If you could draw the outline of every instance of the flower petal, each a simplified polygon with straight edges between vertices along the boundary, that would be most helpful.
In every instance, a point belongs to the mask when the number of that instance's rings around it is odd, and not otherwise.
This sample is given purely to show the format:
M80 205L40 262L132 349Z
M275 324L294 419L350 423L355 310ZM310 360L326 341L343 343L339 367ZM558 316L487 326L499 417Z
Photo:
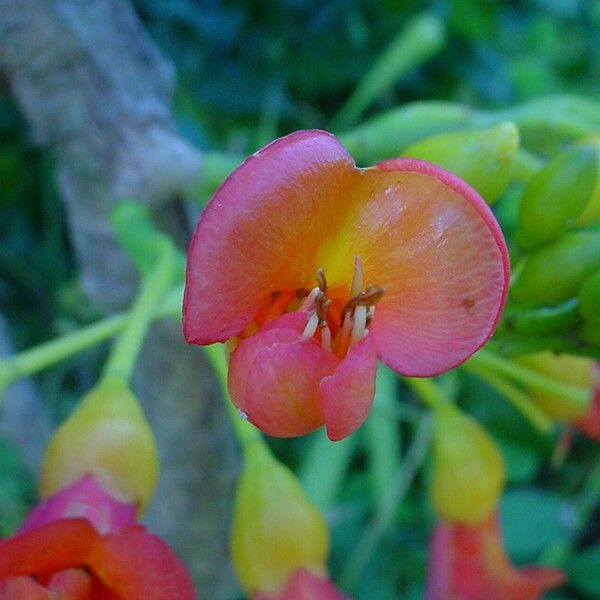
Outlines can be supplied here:
M328 578L317 575L310 571L305 569L300 569L295 572L289 580L286 586L282 592L273 598L259 593L254 596L254 600L349 600L348 597L340 593L331 582Z
M497 514L493 514L486 522L475 526L456 523L440 522L436 527L431 541L428 579L426 593L426 600L447 600L451 598L459 598L463 600L536 600L548 589L561 584L564 580L564 576L559 570L534 567L518 570L510 564L504 550L501 540Z
M135 522L136 505L121 502L108 493L96 478L91 475L86 475L36 506L29 514L19 529L19 533L23 533L62 518L85 518L101 533L113 532Z
M56 593L60 600L87 600L91 598L92 584L90 576L84 570L75 568L66 569L54 574L50 579L48 585L48 589Z
M377 306L375 318L371 326L380 358L394 370L408 376L432 376L460 364L487 341L496 326L505 302L509 279L509 262L506 246L500 229L488 206L473 189L453 175L431 164L412 159L399 159L379 164L377 169L365 170L360 186L353 193L365 199L355 216L355 228L351 235L364 267L365 281L385 288L385 294Z
M320 386L323 399L324 416L328 437L335 442L349 435L363 423L369 412L374 398L377 355L373 335L369 332L362 341L352 346L333 374L323 379Z
M194 600L196 596L192 582L186 570L170 548L157 536L150 534L141 526L130 526L121 532L105 536L101 542L95 545L86 562L106 587L124 600L165 600Z
M357 176L353 161L341 144L331 135L322 131L312 130L297 132L279 139L252 156L233 172L215 194L203 213L193 236L188 254L183 314L184 335L189 343L203 344L224 341L242 331L252 319L262 298L272 291L314 286L315 258L321 243L336 226L351 180Z
M67 568L85 566L112 592L123 600L160 600L167 598L178 600L193 600L195 596L192 583L186 571L169 547L156 536L148 534L142 526L132 525L114 534L101 536L86 519L61 519L0 542L0 580L25 575L48 575Z
M339 362L335 355L324 349L313 339L301 339L297 332L295 340L288 342L274 341L273 338L285 335L291 330L273 329L257 333L241 343L232 356L230 368L232 378L237 377L235 355L245 345L259 346L260 349L247 351L254 356L247 371L244 396L241 404L250 422L267 434L282 437L290 437L306 434L323 425L323 407L319 384L324 377L333 373Z

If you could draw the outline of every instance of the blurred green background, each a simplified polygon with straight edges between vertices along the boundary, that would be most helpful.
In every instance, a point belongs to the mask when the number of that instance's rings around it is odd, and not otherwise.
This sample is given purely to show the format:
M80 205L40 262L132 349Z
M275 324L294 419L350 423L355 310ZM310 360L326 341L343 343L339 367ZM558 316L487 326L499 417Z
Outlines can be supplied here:
M411 20L426 13L439 46L429 60L383 90L364 112L364 117L411 101L428 99L456 101L480 108L496 109L545 95L575 93L600 100L600 0L533 0L529 2L480 0L411 1L307 0L249 1L137 0L133 3L155 42L173 62L179 75L174 107L181 132L200 149L245 155L279 135L300 128L330 128L345 121L339 111L394 38ZM520 416L483 383L461 372L448 374L442 382L476 418L483 422L503 449L508 466L509 486L502 503L507 549L517 564L548 559L567 542L569 584L549 598L600 598L600 490L587 480L599 456L595 444L578 437L568 458L559 470L549 463L557 439L540 438ZM0 303L16 349L24 349L98 318L99 311L82 297L58 194L52 157L32 144L25 124L0 75ZM333 534L332 572L334 579L341 577L349 554L385 493L377 471L373 429L365 426L347 445L351 469L342 475L334 498L321 488L314 464L329 458L320 433L297 440L272 442L277 454L300 474L310 494L327 511ZM433 518L427 495L427 459L395 511L393 525L379 536L376 548L357 580L356 597L367 600L422 599L428 537ZM76 398L93 383L106 348L100 346L39 375L39 385L56 421L65 417ZM25 471L18 450L0 438L0 535L10 534L34 499L33 475ZM395 424L395 440L404 450L414 440L423 412L409 392L384 373L378 395L399 399L391 408L383 399L374 416ZM575 534L582 505L588 512L584 534ZM383 468L383 474L397 472L399 455Z

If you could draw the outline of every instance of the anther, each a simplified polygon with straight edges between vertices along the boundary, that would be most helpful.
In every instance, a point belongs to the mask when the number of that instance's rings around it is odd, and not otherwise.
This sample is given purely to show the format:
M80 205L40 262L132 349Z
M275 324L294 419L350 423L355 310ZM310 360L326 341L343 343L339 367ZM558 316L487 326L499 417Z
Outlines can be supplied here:
M320 267L316 270L315 274L317 281L319 287L324 294L326 294L327 290L327 283L324 270L324 269Z
M367 288L351 298L345 306L342 312L345 313L354 309L359 306L371 307L375 305L382 297L385 291L382 287L375 285L369 285Z
M327 323L327 313L329 308L331 304L331 300L327 299L324 293L322 292L316 296L315 301L315 308L317 316L318 316L319 324Z
M314 306L316 297L321 293L321 289L318 287L314 287L310 292L304 299L297 310L303 311L307 311L311 310Z

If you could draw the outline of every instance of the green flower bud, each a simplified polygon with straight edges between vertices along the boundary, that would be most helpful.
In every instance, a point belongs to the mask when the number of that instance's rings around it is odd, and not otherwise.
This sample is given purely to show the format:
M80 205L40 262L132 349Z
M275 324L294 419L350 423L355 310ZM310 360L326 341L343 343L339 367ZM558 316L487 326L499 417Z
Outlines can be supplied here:
M582 283L590 275L600 269L600 229L589 229L566 234L553 243L526 258L524 264L511 288L512 298L517 302L538 305L549 305L561 302L577 294Z
M479 192L488 203L492 204L498 199L509 183L513 162L519 146L519 131L513 123L505 122L489 129L478 131L463 131L440 134L420 140L403 151L404 156L422 159L436 164L453 172L466 181Z
M598 176L598 147L588 144L571 147L558 155L530 180L524 192L520 208L517 235L517 241L524 250L532 250L557 238L564 232L581 224L581 219L591 201Z
M582 315L588 322L600 324L600 270L586 279L583 283L579 291L579 309Z
M586 139L584 142L593 146L596 150L596 177L595 186L591 198L583 212L579 218L579 224L584 225L600 219L600 134Z

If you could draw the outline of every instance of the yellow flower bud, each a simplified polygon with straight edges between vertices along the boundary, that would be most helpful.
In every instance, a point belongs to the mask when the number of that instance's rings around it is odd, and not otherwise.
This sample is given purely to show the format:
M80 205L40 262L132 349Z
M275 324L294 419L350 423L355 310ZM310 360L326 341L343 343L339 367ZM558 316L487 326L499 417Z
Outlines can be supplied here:
M476 524L485 520L495 509L505 481L505 475L503 458L497 447L482 426L472 418L450 404L436 409L435 420L434 447L434 461L432 487L432 498L435 508L444 521Z
M549 351L516 357L514 360L548 377L567 384L584 389L590 390L589 398L591 403L596 379L595 363L592 359L564 354L558 355ZM576 421L584 416L588 409L588 405L583 405L572 401L560 394L554 394L530 388L529 393L534 402L554 419L564 422Z
M147 505L155 487L158 475L158 460L154 437L137 400L125 381L115 376L103 380L83 398L73 412L57 429L48 445L41 470L40 489L42 497L48 497L88 473L94 474L108 491L121 501L136 504L140 513Z
M249 595L260 593L274 595L280 592L294 572L300 569L307 569L318 575L325 575L325 565L329 548L328 530L323 516L309 501L293 473L275 459L261 442L251 442L245 451L245 463L236 494L231 542L233 564L239 580Z

